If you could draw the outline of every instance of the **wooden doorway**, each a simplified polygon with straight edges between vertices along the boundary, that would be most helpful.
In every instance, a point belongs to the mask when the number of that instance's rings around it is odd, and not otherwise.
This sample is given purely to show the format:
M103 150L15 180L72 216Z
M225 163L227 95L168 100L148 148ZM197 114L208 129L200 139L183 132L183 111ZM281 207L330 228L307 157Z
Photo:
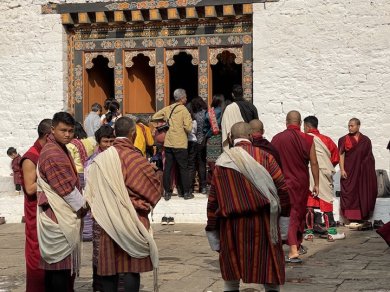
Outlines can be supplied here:
M155 100L156 93L154 60L151 60L149 56L145 56L142 52L135 56L131 55L128 59L126 56L126 67L124 79L125 87L125 97L123 102L124 113L137 114L148 114L156 112L156 98Z
M83 115L84 117L90 112L92 104L96 103L96 102L103 106L106 99L115 97L114 92L114 69L109 67L109 60L104 57L99 55L92 60L92 65L87 67L92 67L86 69L86 75L85 73L86 82L84 82L85 86L83 102Z
M211 59L212 83L212 95L219 94L224 94L225 98L230 99L233 86L237 84L242 86L242 62L237 58L236 54L232 53L228 50L218 49L213 59Z
M171 102L174 100L173 94L174 90L178 88L182 88L186 90L187 96L187 101L190 102L194 97L198 96L198 66L194 65L193 56L184 52L180 52L173 57L173 64L168 67L169 75L169 94Z

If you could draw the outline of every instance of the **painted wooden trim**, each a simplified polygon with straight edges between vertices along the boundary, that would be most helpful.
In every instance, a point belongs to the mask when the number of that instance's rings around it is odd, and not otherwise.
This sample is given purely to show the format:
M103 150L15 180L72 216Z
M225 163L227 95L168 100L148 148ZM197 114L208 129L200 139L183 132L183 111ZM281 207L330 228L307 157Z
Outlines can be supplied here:
M265 3L270 2L277 2L280 0L178 0L174 1L150 0L130 0L132 1L112 2L82 3L67 3L54 5L50 3L41 6L42 13L47 14L51 14L56 13L60 14L67 13L92 12L124 10L155 9L160 8L197 7L211 5L215 6L219 5L240 4Z

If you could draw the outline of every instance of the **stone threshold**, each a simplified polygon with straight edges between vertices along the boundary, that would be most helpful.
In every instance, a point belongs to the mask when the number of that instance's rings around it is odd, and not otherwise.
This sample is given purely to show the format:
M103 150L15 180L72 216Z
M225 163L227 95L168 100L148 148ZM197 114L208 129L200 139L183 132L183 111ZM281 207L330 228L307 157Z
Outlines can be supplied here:
M207 220L207 215L206 211L207 207L207 195L195 193L195 199L185 200L174 195L169 201L165 201L163 197L153 211L153 215L150 215L150 219L152 223L160 223L163 216L174 217L176 223L191 223L206 224ZM18 195L13 192L7 192L0 195L0 215L5 217L7 223L20 223L23 215L23 195ZM376 205L372 220L381 220L386 223L386 222L390 221L390 198L377 198ZM335 198L334 207L335 220L343 222L339 215L339 198Z

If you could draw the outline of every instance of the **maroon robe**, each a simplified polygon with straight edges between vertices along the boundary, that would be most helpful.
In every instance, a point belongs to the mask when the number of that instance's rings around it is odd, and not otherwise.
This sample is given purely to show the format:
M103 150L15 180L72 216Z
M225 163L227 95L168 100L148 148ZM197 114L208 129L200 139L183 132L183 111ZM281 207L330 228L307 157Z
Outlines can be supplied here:
M261 149L265 151L273 156L280 167L281 169L282 167L282 165L280 156L277 149L266 139L260 134L256 133L253 133L252 135L252 139L253 139L252 143L255 147L259 147Z
M25 188L22 168L21 171L22 185L24 193L24 204L25 226L25 233L26 237L25 246L26 274L26 292L40 292L45 291L45 287L44 283L45 279L45 274L44 270L39 268L40 258L39 244L38 242L36 221L37 203L37 198L36 194L32 195L27 195ZM42 147L38 140L34 144L22 157L20 163L21 168L23 161L27 159L36 165L37 165L39 157Z
M288 231L288 245L301 245L305 221L307 199L310 193L309 174L308 166L310 159L310 152L313 142L314 137L301 132L299 126L289 125L286 130L278 134L273 138L271 143L279 152L286 182L290 198L291 206L289 230Z
M20 185L22 184L21 171L21 163L20 165L21 160L21 156L19 154L12 160L11 165L11 167L13 172L14 184L16 185Z
M339 139L339 150L341 155L344 154L344 168L348 177L340 180L341 190L340 204L342 213L343 216L350 220L364 220L369 218L375 207L376 199L378 191L376 174L375 169L375 160L372 151L371 140L366 136L360 133L358 141L351 135L347 135Z
M376 231L386 242L390 247L390 222L389 222L385 224L380 228L376 230L378 231Z

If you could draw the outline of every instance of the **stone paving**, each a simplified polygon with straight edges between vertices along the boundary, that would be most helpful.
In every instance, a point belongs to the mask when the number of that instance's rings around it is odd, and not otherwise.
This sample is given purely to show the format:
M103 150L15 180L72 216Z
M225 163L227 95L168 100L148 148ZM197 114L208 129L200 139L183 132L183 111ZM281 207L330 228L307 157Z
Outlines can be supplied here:
M323 239L316 239L312 242L304 242L309 249L307 254L303 256L304 264L286 265L287 283L280 289L287 292L303 291L340 292L355 291L390 292L390 249L380 237L373 231L351 231L341 227L340 231L346 231L347 239L331 243ZM223 283L220 277L218 261L218 255L210 250L204 232L204 225L198 224L178 224L171 226L162 226L154 225L156 239L160 252L160 267L159 276L160 292L170 292L174 291L187 292L221 292ZM0 226L0 291L24 291L24 224L6 224ZM83 261L80 277L76 282L76 291L84 292L91 291L91 243L84 243L83 248ZM152 273L144 273L142 277L142 292L152 291ZM258 285L242 284L241 290L246 292L265 291Z

